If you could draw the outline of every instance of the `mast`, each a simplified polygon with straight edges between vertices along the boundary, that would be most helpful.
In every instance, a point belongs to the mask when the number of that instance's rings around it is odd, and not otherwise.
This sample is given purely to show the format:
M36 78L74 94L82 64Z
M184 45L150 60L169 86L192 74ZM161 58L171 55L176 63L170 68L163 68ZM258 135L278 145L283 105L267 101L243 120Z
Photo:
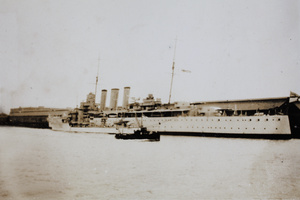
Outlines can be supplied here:
M174 54L173 58L172 71L172 75L170 89L169 96L169 100L168 104L170 104L171 98L172 88L174 75L175 63L175 56L176 50L177 38L176 36L175 43Z
M95 90L95 103L96 101L97 88L98 82L99 71L100 59L100 55L98 58L98 66L96 79Z

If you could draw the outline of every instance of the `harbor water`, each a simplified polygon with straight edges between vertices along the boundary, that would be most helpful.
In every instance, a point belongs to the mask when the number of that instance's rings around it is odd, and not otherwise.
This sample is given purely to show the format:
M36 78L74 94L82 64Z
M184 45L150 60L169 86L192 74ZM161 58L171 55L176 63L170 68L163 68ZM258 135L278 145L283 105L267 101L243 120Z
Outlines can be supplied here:
M109 200L118 199L122 200L147 199L267 199L300 199L300 139L282 140L214 138L185 136L161 136L160 142L152 142L140 140L118 140L109 134L94 134L57 132L46 129L38 129L11 127L0 127L0 199L105 199Z

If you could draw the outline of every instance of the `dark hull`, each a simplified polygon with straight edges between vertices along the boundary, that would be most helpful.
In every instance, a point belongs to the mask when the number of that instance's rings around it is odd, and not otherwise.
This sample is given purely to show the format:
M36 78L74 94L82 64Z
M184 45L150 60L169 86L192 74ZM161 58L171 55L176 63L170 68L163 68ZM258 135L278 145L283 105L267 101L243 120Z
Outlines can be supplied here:
M48 116L10 116L9 119L9 125L12 126L30 127L33 128L50 128L47 119Z
M290 103L288 112L290 125L291 128L292 138L296 138L300 139L300 113L299 104L297 101L297 104L291 104Z
M153 133L149 134L116 134L115 137L117 139L131 140L136 139L143 139L152 140L159 141L160 139L160 134L158 133Z
M10 124L9 121L9 116L5 114L0 114L0 125L5 126L9 125Z

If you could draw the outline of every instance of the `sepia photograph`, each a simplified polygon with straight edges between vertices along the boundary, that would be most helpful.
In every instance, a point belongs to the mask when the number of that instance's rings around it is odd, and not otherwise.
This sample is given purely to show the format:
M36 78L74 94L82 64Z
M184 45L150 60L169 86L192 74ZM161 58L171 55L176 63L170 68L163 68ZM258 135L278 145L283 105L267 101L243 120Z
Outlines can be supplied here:
M297 0L95 0L0 0L0 200L66 200L163 200L218 199L222 200L251 199L300 199L300 4Z

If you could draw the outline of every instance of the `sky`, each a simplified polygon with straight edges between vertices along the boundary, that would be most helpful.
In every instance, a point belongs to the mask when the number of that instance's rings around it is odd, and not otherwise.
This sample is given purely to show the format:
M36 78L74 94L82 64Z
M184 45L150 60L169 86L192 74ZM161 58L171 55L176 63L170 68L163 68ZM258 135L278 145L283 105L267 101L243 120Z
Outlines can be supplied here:
M171 102L180 101L196 102L201 101L248 99L290 96L290 91L300 94L300 1L294 0L136 0L0 0L0 112L9 113L11 108L40 106L60 108L74 107L84 100L89 92L95 92L95 85L98 67L99 69L99 80L96 100L99 104L101 89L108 89L107 106L110 100L110 89L120 88L119 105L122 105L123 87L131 87L130 96L143 99L150 93L167 104L169 97L173 59L175 63L175 72L172 91ZM182 72L187 69L191 72Z

